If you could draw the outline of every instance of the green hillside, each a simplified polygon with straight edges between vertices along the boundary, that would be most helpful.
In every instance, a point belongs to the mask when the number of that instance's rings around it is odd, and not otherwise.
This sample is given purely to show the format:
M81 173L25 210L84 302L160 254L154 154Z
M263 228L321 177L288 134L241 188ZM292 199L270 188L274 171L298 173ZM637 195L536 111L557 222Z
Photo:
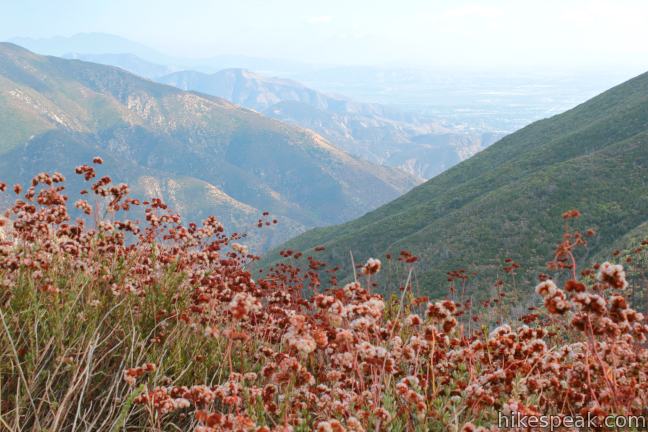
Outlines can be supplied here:
M589 244L587 255L591 257L612 247L613 243L648 220L648 74L643 74L598 96L567 112L535 123L501 140L489 148L388 204L360 218L342 225L309 231L281 247L308 252L317 245L326 245L326 250L318 255L318 259L341 265L346 275L350 275L349 252L353 252L357 262L372 256L379 257L405 249L420 257L417 273L422 288L429 293L440 293L445 287L446 271L460 268L475 271L484 276L493 276L504 258L511 257L521 264L528 277L542 269L560 235L563 224L560 214L572 208L580 209L584 215L577 223L582 227L593 227L599 233ZM277 260L278 250L267 255L264 265Z
M259 213L269 211L280 218L281 223L258 244L264 249L311 227L338 223L357 217L402 194L418 182L415 178L397 170L371 164L348 155L311 131L279 122L216 97L181 90L141 78L114 67L79 61L37 55L15 45L0 42L0 178L7 182L26 182L34 172L58 170L68 175L77 164L89 162L88 155L101 155L118 175L117 180L132 183L142 195L160 194L192 221L213 212L237 230L255 226Z

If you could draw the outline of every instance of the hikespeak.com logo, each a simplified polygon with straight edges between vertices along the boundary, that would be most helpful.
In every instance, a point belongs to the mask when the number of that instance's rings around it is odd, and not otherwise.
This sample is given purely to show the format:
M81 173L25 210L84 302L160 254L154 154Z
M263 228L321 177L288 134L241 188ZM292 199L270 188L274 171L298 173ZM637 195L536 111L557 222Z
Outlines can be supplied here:
M552 432L563 429L592 430L598 430L604 428L614 430L648 431L648 415L634 416L608 416L601 418L590 413L586 416L574 415L575 416L563 415L528 415L517 412L513 412L506 414L498 412L498 427L503 430L508 429L525 429L529 428L536 429L544 429Z

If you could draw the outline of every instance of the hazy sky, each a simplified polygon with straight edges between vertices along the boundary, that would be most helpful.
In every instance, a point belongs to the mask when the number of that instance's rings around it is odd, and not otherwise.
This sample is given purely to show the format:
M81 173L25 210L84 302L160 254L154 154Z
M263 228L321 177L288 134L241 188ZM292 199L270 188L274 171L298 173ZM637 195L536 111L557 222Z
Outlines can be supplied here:
M485 0L473 1L397 0L108 0L0 0L0 40L18 36L43 37L88 32L112 33L138 41L170 54L201 57L223 54L233 54L279 58L336 64L378 64L395 63L409 65L492 68L517 66L561 69L587 67L635 70L648 69L648 0Z

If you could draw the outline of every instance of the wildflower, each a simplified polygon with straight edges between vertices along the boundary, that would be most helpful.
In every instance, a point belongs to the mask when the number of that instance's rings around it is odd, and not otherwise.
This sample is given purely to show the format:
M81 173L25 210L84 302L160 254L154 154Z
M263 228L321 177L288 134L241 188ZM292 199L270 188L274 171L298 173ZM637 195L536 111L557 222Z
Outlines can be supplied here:
M232 315L233 316L238 319L242 319L246 318L249 314L254 313L258 313L261 309L261 304L258 299L247 293L242 292L236 294L229 304L229 310Z
M307 355L314 351L318 345L315 339L308 331L304 316L298 315L291 318L291 325L287 330L283 338L287 343L290 346L305 355ZM320 342L322 342L321 335L320 337Z
M328 343L328 337L325 331L319 330L317 330L312 333L313 338L316 342L317 346L321 348L326 346Z
M564 212L562 215L563 219L569 219L578 218L581 216L581 212L579 210L575 209Z
M535 292L543 297L551 296L555 294L557 290L557 288L555 284L552 280L548 279L539 283L535 288Z
M474 423L468 422L462 427L461 432L476 432L478 431L478 427L473 424Z
M361 422L355 417L349 417L346 422L349 431L354 432L365 432L365 430L362 426Z
M354 339L353 333L348 330L344 329L339 329L336 333L335 339L336 343L343 345L345 344L352 343Z
M247 246L243 245L239 243L232 243L232 249L242 255L247 255L249 251Z
M361 309L364 309L368 315L374 318L378 318L382 315L385 305L384 301L374 297L365 302L361 304Z
M363 290L358 282L352 282L347 284L343 287L343 291L347 297L351 298L355 298L356 295L365 290Z
M571 307L570 303L566 299L564 292L561 290L556 288L554 293L550 295L546 295L544 301L545 307L549 313L556 314L563 314L568 311Z
M606 307L607 305L605 299L599 295L595 294L584 293L580 293L575 296L573 301L578 305L580 310L587 312L592 312L598 315L604 315L606 311Z
M183 398L173 399L174 407L177 410L185 408L189 408L191 406L191 402L187 399Z
M377 409L375 413L376 417L382 421L384 423L388 423L391 421L392 417L387 410L381 407Z
M368 342L364 341L357 345L357 349L360 356L365 359L370 360L380 360L385 358L389 354L385 348L378 346L374 346Z
M507 324L504 324L496 328L489 334L489 338L493 339L503 335L510 334L512 331L511 327Z
M156 368L155 364L151 363L147 363L143 366L124 370L123 375L123 379L131 386L135 384L137 379L143 375L150 372L155 372Z
M319 432L333 432L333 429L331 423L327 421L324 421L317 424L316 431Z
M378 273L381 269L381 265L382 265L380 260L375 258L369 258L366 263L362 268L362 270L363 274L368 275L372 275Z
M565 291L570 292L583 292L586 290L586 286L582 283L572 279L569 279L565 284Z
M315 350L317 346L316 341L309 335L292 336L287 334L286 337L288 344L299 351L304 354L309 354Z
M451 316L451 312L446 307L444 303L440 302L434 303L429 303L427 307L427 316L437 321L442 321Z
M368 317L362 317L354 320L350 323L350 327L355 330L358 330L365 331L371 328L374 324L374 320Z
M79 209L85 213L86 215L90 215L92 212L92 208L88 202L80 199L75 202L75 207Z
M410 326L415 326L420 325L422 321L419 315L415 314L410 314L405 320L406 325Z
M623 289L627 288L628 284L623 266L619 264L615 265L608 262L604 262L599 268L598 279L600 281L606 283L615 288L619 289Z
M327 309L333 305L336 301L335 297L321 294L318 294L314 299L316 305L321 309Z

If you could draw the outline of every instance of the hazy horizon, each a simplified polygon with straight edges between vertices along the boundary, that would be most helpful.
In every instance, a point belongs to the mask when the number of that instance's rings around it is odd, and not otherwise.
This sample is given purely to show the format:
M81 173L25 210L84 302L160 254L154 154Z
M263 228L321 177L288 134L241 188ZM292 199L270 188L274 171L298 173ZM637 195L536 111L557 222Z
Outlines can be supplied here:
M205 58L221 55L236 55L337 66L350 65L371 65L466 70L514 70L567 71L571 70L616 71L628 76L648 70L648 25L648 3L632 0L516 2L508 0L447 2L415 0L397 6L390 2L347 2L337 1L304 3L293 0L281 0L273 3L250 0L234 3L220 1L186 0L179 8L176 2L144 0L136 4L123 0L88 2L80 0L46 2L41 0L27 0L3 6L6 12L0 17L0 41L20 37L38 38L66 37L79 33L104 33L118 35L173 56Z

